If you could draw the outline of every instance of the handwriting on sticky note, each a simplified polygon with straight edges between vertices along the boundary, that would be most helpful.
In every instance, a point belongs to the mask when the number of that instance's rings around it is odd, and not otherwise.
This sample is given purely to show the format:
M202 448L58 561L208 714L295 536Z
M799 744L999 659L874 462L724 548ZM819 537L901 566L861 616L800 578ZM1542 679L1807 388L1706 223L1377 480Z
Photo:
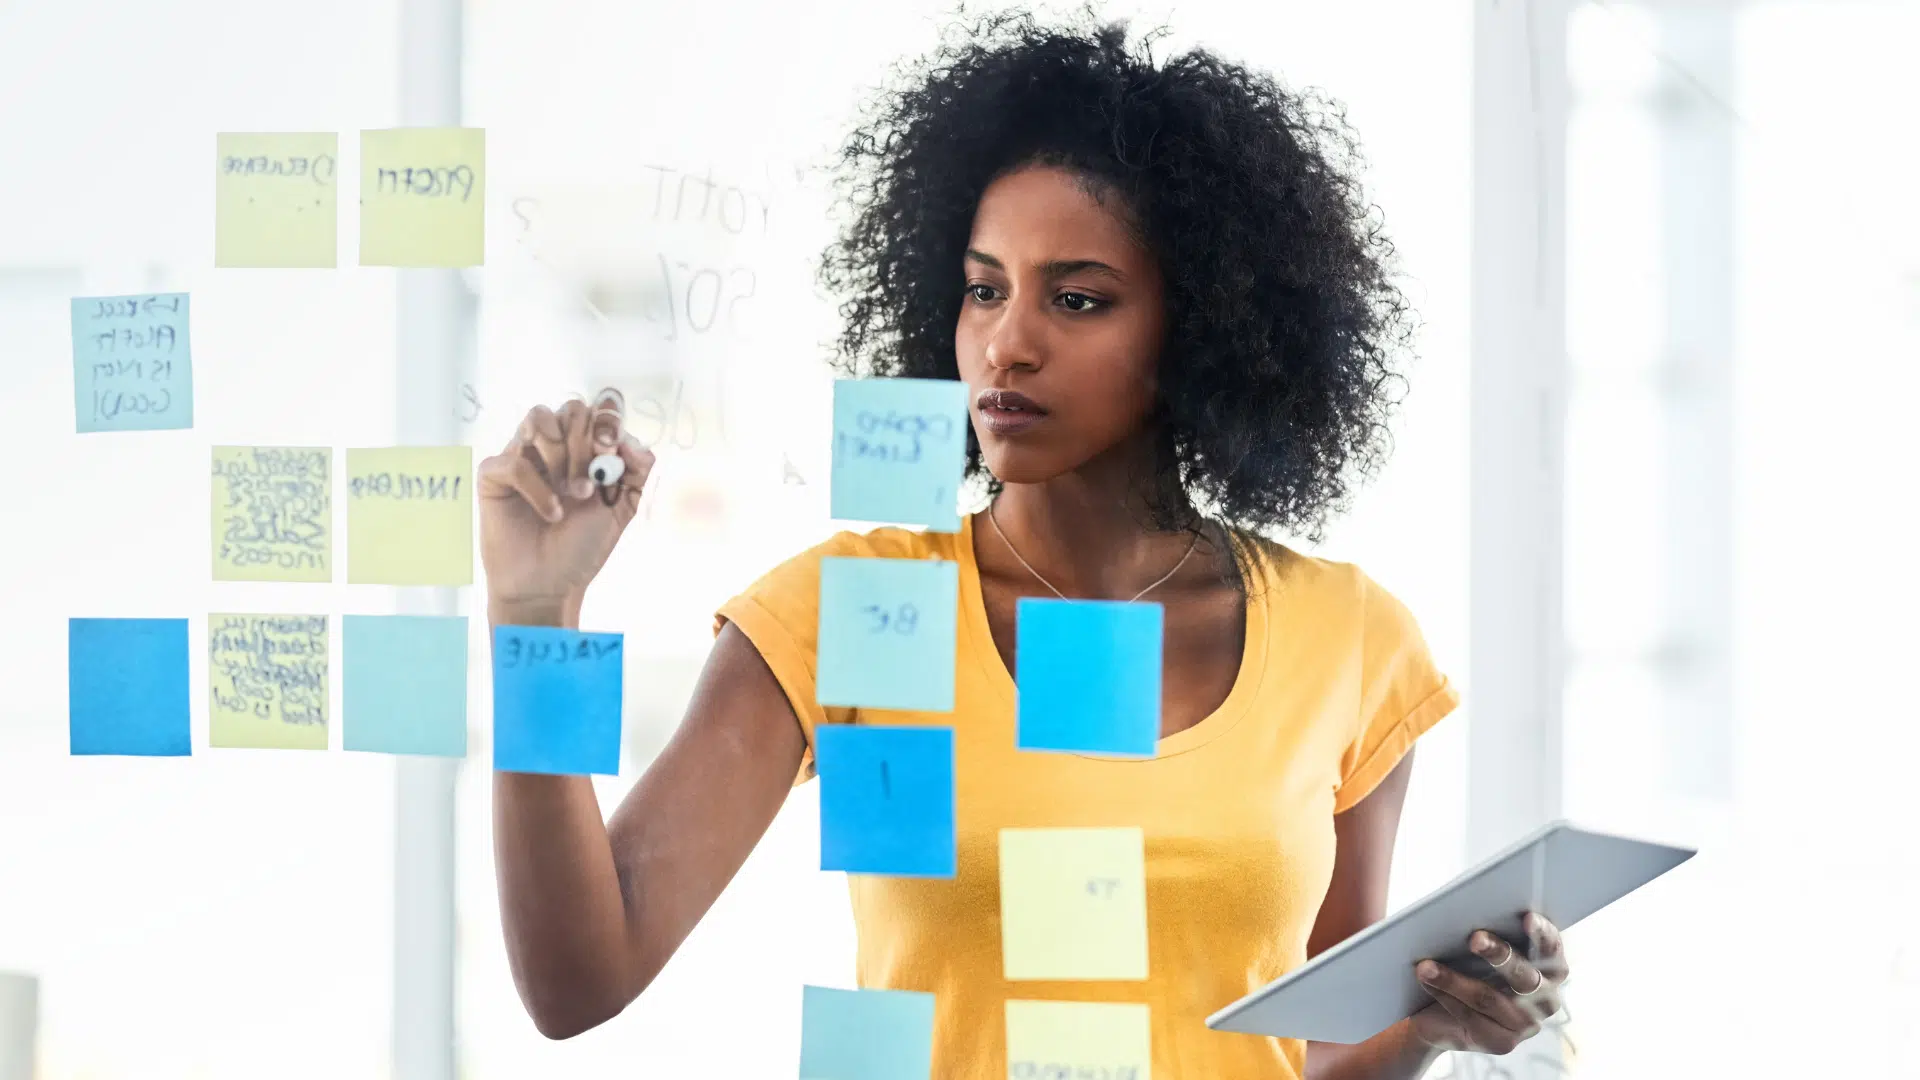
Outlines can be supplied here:
M837 380L834 391L834 433L830 500L833 517L924 526L936 532L958 532L957 492L965 464L967 422L965 385L957 381L896 378Z
M943 712L953 710L958 608L958 564L950 560L826 557L821 562L816 699L826 705Z
M951 727L881 726L834 724L818 728L815 734L816 767L820 778L821 869L906 876L952 877L956 870L955 793L953 771L953 733Z
M1109 828L1003 829L1000 834L1002 926L1005 973L1007 979L1056 979L1079 980L1142 979L1147 977L1146 911L1143 831L1136 827Z
M181 756L190 754L188 623L185 618L71 618L68 625L70 752L75 755Z
M1008 1080L1151 1080L1151 1031L1149 1006L1144 1004L1022 1000L1009 1000L1005 1003Z
M194 422L189 329L189 298L185 292L72 299L71 304L76 424L78 433L192 428Z
M322 448L254 447L213 447L212 539L214 580L233 581L285 581L326 582L331 580L331 552L330 449Z
M396 585L465 585L473 582L473 542L472 451L469 446L348 449L346 455L348 582Z
M215 265L222 267L334 267L337 263L337 134L329 133L222 133L217 136Z
M618 774L623 680L623 638L621 634L589 633L554 627L497 626L494 631L493 667L494 717L494 768L504 771L572 775Z
M361 265L416 267L475 267L484 261L485 131L471 128L405 128L362 132Z
M321 615L218 614L209 616L209 672L212 689L210 731L212 746L290 749L326 749L328 744L328 619Z

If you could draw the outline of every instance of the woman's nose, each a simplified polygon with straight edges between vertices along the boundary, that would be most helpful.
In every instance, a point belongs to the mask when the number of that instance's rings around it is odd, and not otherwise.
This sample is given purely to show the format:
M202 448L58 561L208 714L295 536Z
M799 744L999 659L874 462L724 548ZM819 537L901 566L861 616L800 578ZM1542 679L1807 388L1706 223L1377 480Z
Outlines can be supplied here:
M1006 370L1018 368L1037 369L1042 365L1043 359L1036 328L1032 324L1032 316L1020 311L1018 303L1008 303L986 345L986 359L990 368Z

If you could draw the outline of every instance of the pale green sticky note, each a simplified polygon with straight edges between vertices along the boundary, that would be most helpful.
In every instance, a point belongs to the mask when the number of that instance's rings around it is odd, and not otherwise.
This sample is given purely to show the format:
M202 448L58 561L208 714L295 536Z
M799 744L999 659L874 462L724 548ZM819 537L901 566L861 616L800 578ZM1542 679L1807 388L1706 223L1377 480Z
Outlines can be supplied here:
M1147 1004L1019 1000L1005 1002L1008 1077L1012 1080L1043 1080L1047 1078L1098 1077L1107 1080L1150 1080L1151 1066L1150 1010Z
M360 265L407 267L469 267L483 264L485 155L484 128L405 128L362 131Z
M221 267L290 267L329 268L337 266L337 185L338 134L327 133L221 133L217 135L215 265Z
M347 449L346 454L348 582L395 585L462 585L473 583L473 540L472 449L465 446Z
M331 521L330 448L215 446L212 451L212 546L213 580L331 582Z
M209 673L211 686L210 745L214 747L324 750L328 748L329 646L328 619L322 615L212 614L208 619Z
M1147 937L1143 832L1139 827L1093 828L1002 829L999 835L1004 976L1010 980L1143 980L1148 974Z

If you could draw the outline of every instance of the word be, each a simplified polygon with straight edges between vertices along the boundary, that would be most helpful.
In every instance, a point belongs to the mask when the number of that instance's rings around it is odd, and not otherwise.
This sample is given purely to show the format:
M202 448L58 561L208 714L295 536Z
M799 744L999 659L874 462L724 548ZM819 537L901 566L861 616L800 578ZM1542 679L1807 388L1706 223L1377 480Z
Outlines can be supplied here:
M881 605L867 605L861 610L875 621L869 632L876 633L884 633L891 627L897 633L904 635L911 635L917 626L918 612L913 603L902 603L895 612L886 611Z

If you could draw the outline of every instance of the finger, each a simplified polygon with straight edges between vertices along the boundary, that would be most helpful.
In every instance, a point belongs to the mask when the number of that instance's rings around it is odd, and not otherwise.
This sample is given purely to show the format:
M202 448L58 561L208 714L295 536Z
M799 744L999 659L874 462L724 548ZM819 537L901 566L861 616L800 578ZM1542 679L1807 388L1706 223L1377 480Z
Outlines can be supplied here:
M1458 1030L1458 1037L1464 1044L1460 1049L1497 1054L1508 1053L1525 1039L1522 1032L1509 1029L1493 1021L1462 995L1465 990L1456 986L1452 979L1464 980L1492 990L1478 980L1469 978L1429 960L1416 966L1416 974L1423 988L1452 1019Z
M1535 1018L1506 990L1483 979L1474 977L1444 965L1438 965L1438 975L1428 983L1462 1001L1474 1011L1500 1027L1516 1031L1527 1029L1536 1023Z
M1545 978L1537 968L1510 943L1483 929L1469 936L1469 945L1471 950L1491 965L1503 978L1507 986L1523 997L1532 995L1545 986Z
M520 440L549 477L557 479L565 475L565 432L563 423L554 411L542 404L530 410L522 422L519 431Z
M591 430L593 410L585 401L575 399L567 402L561 414L565 426L567 462L563 479L556 478L556 488L575 498L585 498L596 494L597 488L587 476L587 467L595 455Z
M519 497L542 518L550 522L558 522L564 517L564 508L539 467L532 458L524 454L492 456L482 461L477 470L478 484L482 498Z
M617 451L625 467L620 482L621 487L636 497L648 478L657 460L655 454L649 449L643 447L633 435L625 434L618 445Z
M1529 938L1529 958L1540 972L1556 984L1565 980L1569 970L1560 929L1544 916L1536 912L1528 912L1522 921Z

